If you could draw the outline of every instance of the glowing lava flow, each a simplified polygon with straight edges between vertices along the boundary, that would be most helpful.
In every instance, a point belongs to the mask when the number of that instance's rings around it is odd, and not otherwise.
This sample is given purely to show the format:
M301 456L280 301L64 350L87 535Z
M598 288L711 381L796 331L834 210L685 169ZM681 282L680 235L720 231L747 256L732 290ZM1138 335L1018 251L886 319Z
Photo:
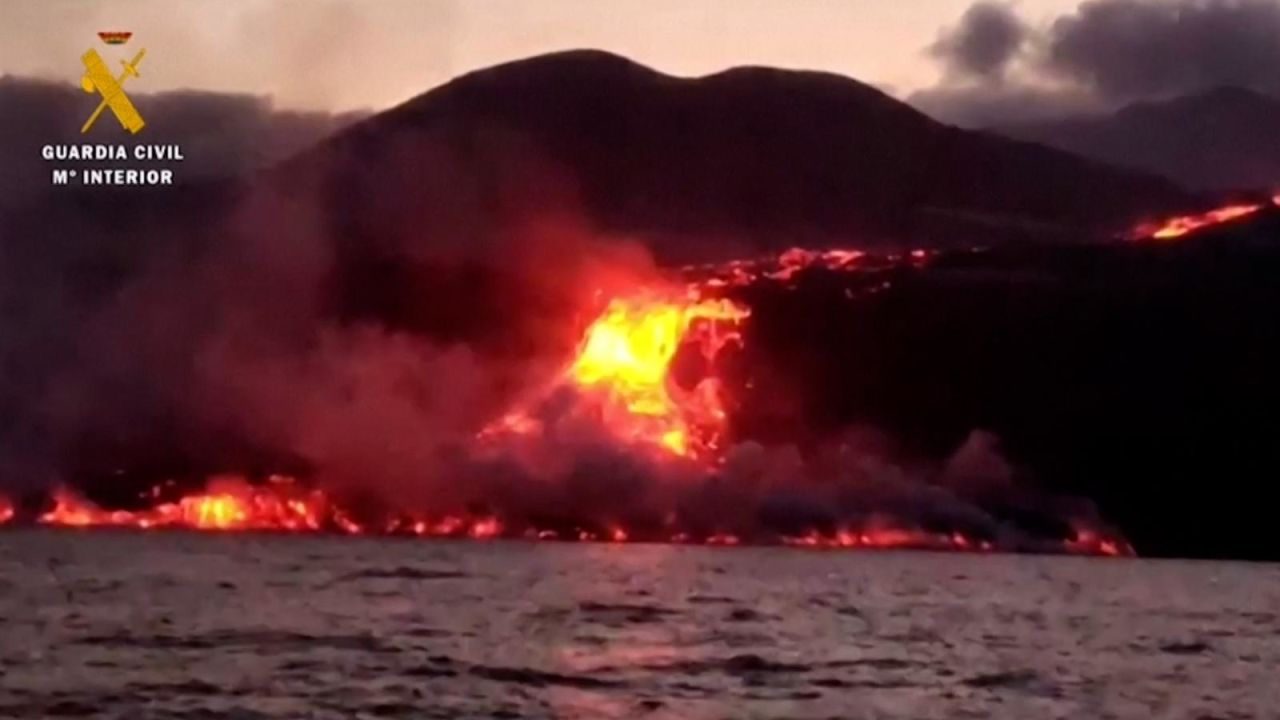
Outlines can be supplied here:
M813 531L800 536L786 537L782 539L783 544L799 547L826 548L909 549L990 552L995 546L987 540L975 540L959 533L943 534L891 527L840 530L826 534Z
M3 496L0 496L0 526L12 520L15 514L15 510L12 502L7 498Z
M1251 215L1266 207L1267 203L1243 203L1224 206L1204 213L1176 216L1157 223L1147 223L1140 225L1132 232L1131 237L1138 239L1169 240L1179 238L1199 229L1227 222ZM1271 205L1280 206L1280 193L1271 198Z
M540 447L543 438L555 435L549 426L560 414L597 423L610 439L653 455L660 463L701 466L718 472L725 448L729 401L716 374L716 358L727 345L741 342L740 328L750 315L747 308L728 299L708 297L707 291L765 281L791 285L804 270L867 271L927 262L932 257L926 250L874 259L854 250L792 250L778 256L684 269L689 285L655 284L613 297L584 329L575 350L544 390L479 433L480 447L507 448L503 439L528 438ZM212 479L202 491L178 496L171 485L156 487L143 498L149 504L141 510L106 510L64 488L52 493L52 507L37 519L40 524L67 527L173 528L206 531L322 532L484 540L499 537L596 542L651 541L729 546L750 543L774 543L814 549L899 548L978 552L994 551L993 541L954 532L926 531L885 518L855 527L828 528L783 535L743 528L741 536L716 527L691 534L674 519L650 526L622 527L609 518L582 518L554 528L482 511L428 515L401 509L380 516L352 514L323 491L277 475L260 484L229 476ZM1083 528L1054 547L1065 552L1101 555L1133 554L1125 541ZM705 371L692 387L684 387L673 378L677 356L695 350L705 362ZM0 524L14 517L14 507L0 496Z
M264 485L252 485L242 478L222 477L212 480L203 492L190 494L140 510L105 510L69 490L60 489L53 494L54 507L37 518L40 524L61 527L84 528L116 527L140 530L177 529L207 531L326 532L343 534L470 539L516 538L533 541L561 541L627 543L635 540L626 529L615 525L595 530L579 529L569 532L531 527L509 529L495 516L395 517L379 525L365 526L356 523L321 490L307 490L291 478L274 476ZM990 553L997 550L993 542L956 532L942 533L895 526L890 518L880 518L860 528L847 527L824 531L814 530L795 535L759 536L745 539L727 532L694 537L679 531L663 536L641 538L649 541L716 546L736 546L748 543L774 543L800 548L831 550L848 549L900 549ZM1059 545L1059 551L1080 555L1132 557L1135 550L1122 538L1079 524L1072 538ZM0 519L6 522L13 517L11 505L3 505L10 511ZM147 496L160 495L165 487L154 488Z
M728 420L720 381L712 374L700 379L691 390L680 387L672 377L672 364L682 347L694 347L710 367L721 350L729 343L740 342L737 326L750 315L746 308L725 299L704 299L696 288L669 287L647 289L610 300L600 315L585 329L575 354L551 388L479 433L481 439L496 439L506 434L533 435L544 429L535 409L558 388L569 387L576 391L576 406L595 415L605 430L624 444L654 448L665 454L713 462Z
M867 256L862 251L842 249L812 250L801 248L791 248L775 256L764 256L752 259L736 260L718 264L698 265L686 267L685 272L704 277L700 284L714 288L730 286L741 287L763 280L787 282L795 278L799 272L812 268L821 268L835 271L854 270Z
M1134 549L1128 542L1121 538L1105 535L1087 526L1081 525L1074 529L1075 537L1065 542L1066 550L1070 553L1084 555L1092 555L1114 557L1132 557L1136 555Z
M653 443L679 455L704 456L718 444L727 417L718 381L713 377L704 378L688 393L675 385L670 376L672 361L682 345L693 341L709 363L727 343L740 338L733 327L748 316L747 310L727 300L684 301L667 297L642 295L611 300L603 314L589 327L566 376L582 391L602 396L602 419L611 431L626 440Z
M140 511L104 510L65 488L55 491L53 497L54 507L38 517L41 524L76 527L118 526L145 529L160 527L179 527L203 530L247 530L314 531L342 525L334 516L332 507L322 492L304 489L290 478L273 476L265 486L254 486L240 478L214 478L204 492L182 496L174 502L162 502ZM158 488L149 494L159 495Z

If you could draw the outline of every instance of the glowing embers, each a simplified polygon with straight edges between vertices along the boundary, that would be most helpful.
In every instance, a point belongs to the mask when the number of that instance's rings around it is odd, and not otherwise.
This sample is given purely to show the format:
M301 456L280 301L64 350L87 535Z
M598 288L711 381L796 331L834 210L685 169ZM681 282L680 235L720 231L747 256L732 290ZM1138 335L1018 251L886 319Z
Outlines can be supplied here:
M449 515L434 519L415 517L392 518L385 526L385 533L392 535L405 535L419 537L448 538L466 538L477 540L497 538L505 536L505 530L502 524L497 518L487 515L474 517Z
M241 478L228 476L211 479L204 492L182 496L172 501L161 500L165 487L156 487L147 495L156 503L142 510L104 510L66 488L61 488L52 493L53 507L38 518L41 524L76 527L112 526L145 529L160 527L176 527L203 530L244 530L311 531L343 527L327 497L321 491L305 489L290 478L273 475L265 485L252 485Z
M868 256L861 251L848 249L811 250L800 248L791 248L779 254L749 259L731 261L723 263L689 266L683 269L688 274L699 278L698 284L708 288L731 287L741 287L765 280L790 283L800 272L811 269L822 269L832 271L849 271L862 268ZM913 251L910 257L914 260L924 259L924 251Z
M1228 205L1202 213L1172 217L1160 222L1143 224L1134 229L1130 237L1137 239L1169 240L1178 238L1200 229L1228 222L1254 214L1266 207L1267 203L1243 203ZM1272 205L1280 205L1280 194L1272 198Z
M830 532L811 531L803 535L782 538L783 544L800 547L842 549L909 549L987 552L995 550L993 543L987 540L971 538L958 532L946 534L887 526L883 527L856 529L840 529Z
M1133 547L1122 538L1104 533L1090 527L1079 525L1074 530L1074 537L1065 542L1065 550L1071 554L1116 557L1135 557L1136 553Z

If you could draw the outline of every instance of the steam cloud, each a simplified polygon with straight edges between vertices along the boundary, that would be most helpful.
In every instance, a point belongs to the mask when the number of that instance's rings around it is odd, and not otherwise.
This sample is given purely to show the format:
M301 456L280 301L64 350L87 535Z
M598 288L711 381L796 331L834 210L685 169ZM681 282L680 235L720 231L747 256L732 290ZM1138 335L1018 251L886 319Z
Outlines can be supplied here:
M1179 2L1156 2L1133 0L1096 0L1083 4L1076 14L1058 19L1049 30L1048 67L1090 87L1105 99L1122 101L1144 97L1186 93L1227 84L1273 91L1280 81L1280 4L1267 0L1183 0Z
M970 7L958 25L946 31L928 51L944 63L945 77L941 84L912 96L911 102L943 119L970 126L1017 122L1113 108L1133 101L1199 92L1221 86L1238 86L1271 93L1280 88L1280 43L1280 5L1270 0L1092 0L1041 28L1029 29L1010 6L983 2Z

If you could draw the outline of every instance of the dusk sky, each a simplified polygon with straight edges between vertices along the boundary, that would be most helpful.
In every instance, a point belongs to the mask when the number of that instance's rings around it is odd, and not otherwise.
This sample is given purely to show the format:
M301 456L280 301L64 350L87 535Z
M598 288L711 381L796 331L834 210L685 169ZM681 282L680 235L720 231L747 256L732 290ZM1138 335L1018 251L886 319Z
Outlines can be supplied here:
M147 90L187 88L272 95L280 107L334 110L385 108L471 70L540 53L573 48L596 48L613 51L674 75L701 75L744 63L832 71L870 82L903 97L935 83L942 69L925 50L945 27L954 25L972 0L612 0L550 0L531 2L512 0L316 0L285 2L262 0L222 3L175 0L51 1L6 5L0 33L0 73L75 81L82 75L78 56L88 47L102 46L95 33L102 30L128 30L136 34L126 50L148 49L142 70ZM1021 0L1011 5L1033 26L1076 8L1079 0Z

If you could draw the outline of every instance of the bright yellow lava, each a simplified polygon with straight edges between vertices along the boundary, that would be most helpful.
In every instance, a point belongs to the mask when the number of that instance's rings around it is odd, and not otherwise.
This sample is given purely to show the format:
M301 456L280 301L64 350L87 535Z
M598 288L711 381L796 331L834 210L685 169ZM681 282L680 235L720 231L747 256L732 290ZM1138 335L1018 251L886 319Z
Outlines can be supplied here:
M694 301L656 296L616 297L587 331L568 373L577 386L605 395L604 419L613 431L628 438L654 443L678 455L691 455L719 431L724 415L721 399L715 388L686 393L673 386L669 376L673 359L684 342L697 342L708 360L729 340L738 337L732 327L748 316L747 310L727 300Z

